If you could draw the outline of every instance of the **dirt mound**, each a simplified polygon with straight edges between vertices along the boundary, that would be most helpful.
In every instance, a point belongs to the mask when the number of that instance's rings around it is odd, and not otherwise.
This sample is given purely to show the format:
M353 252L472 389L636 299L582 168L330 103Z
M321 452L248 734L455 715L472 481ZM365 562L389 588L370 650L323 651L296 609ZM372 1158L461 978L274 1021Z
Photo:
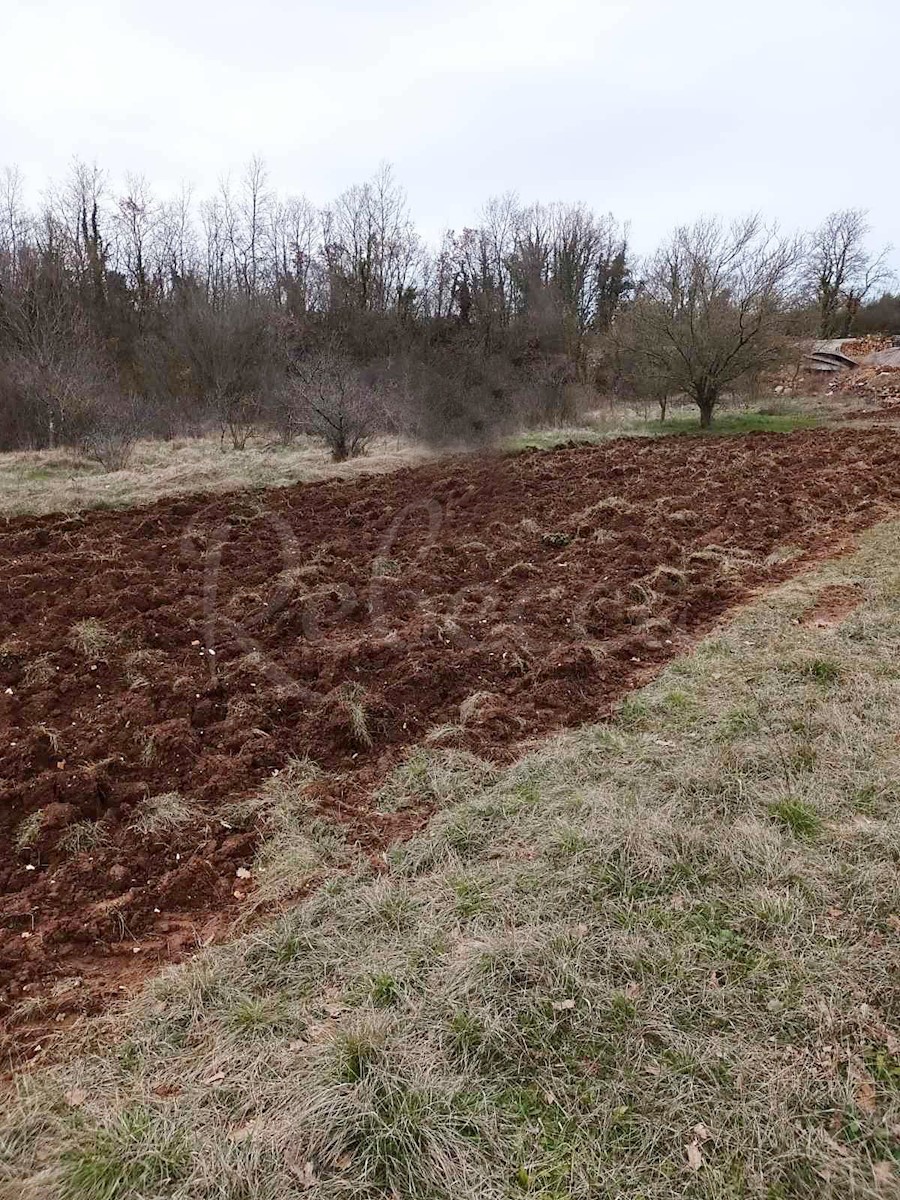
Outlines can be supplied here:
M888 432L845 430L713 439L625 440L549 453L463 459L371 478L224 497L180 499L136 511L11 521L0 532L4 598L0 622L0 789L0 973L7 1012L31 997L42 1014L87 1010L139 975L219 934L243 901L235 876L255 852L256 833L231 815L233 800L251 793L292 755L307 755L327 771L319 803L373 854L423 820L426 808L379 813L371 795L386 773L436 725L452 725L455 746L492 758L508 756L522 739L602 716L612 703L753 588L779 580L807 559L881 517L900 499L900 438ZM465 703L480 692L490 703Z

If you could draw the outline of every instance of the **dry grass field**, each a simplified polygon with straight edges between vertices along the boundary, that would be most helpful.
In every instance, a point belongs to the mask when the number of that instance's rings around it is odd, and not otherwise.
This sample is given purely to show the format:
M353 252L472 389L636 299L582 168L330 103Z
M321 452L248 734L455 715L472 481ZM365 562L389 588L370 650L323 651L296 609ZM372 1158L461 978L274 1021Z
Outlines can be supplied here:
M428 460L429 452L399 439L376 439L367 455L338 465L332 462L324 446L312 439L300 439L286 447L251 442L243 452L221 446L218 436L137 442L131 462L125 469L111 472L68 449L0 454L0 516L69 512L98 507L116 508L150 503L161 498L180 495L278 487L335 477L351 479L361 474L378 473Z

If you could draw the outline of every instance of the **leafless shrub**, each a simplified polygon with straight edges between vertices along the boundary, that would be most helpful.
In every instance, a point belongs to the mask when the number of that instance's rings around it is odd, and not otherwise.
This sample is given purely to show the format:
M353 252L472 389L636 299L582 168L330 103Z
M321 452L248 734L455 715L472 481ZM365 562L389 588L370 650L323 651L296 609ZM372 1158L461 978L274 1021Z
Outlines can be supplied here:
M297 365L286 402L285 417L288 429L301 429L323 438L335 462L341 462L364 455L375 432L377 400L363 373L332 346L308 360Z
M256 428L261 414L261 402L257 393L245 393L235 396L220 394L216 396L216 406L222 425L221 443L224 443L227 433L233 449L243 451Z
M112 397L107 400L97 404L86 423L87 427L79 440L79 448L86 457L97 462L108 472L123 470L130 464L136 443L142 431L142 422L139 402L135 396L122 400Z
M64 348L45 356L43 352L26 349L15 353L7 361L0 380L0 447L9 449L24 445L36 449L77 445L90 430L98 405L102 405L110 387L109 378L100 362L91 360L80 352Z
M303 419L302 408L299 400L297 387L291 382L281 381L268 395L264 413L266 422L275 439L271 444L289 448L304 432L306 423Z
M409 390L411 428L416 436L433 446L462 445L480 446L515 428L521 418L521 377L506 357L499 354L485 354L483 349L469 342L461 342L451 347L442 347L431 352L425 362L415 365Z
M577 392L575 371L571 361L564 353L537 357L529 366L525 375L525 387L521 414L526 423L531 424L562 426L575 423L578 415Z

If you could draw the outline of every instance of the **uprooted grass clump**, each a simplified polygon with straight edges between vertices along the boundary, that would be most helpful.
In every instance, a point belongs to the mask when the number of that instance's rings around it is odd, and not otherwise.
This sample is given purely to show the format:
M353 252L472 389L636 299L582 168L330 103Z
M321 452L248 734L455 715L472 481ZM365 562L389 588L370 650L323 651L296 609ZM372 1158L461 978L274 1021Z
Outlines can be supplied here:
M360 685L352 682L340 685L337 690L335 701L336 706L343 716L352 739L362 749L370 749L373 744L369 713L366 706L366 690Z
M101 622L93 618L87 618L76 623L72 627L69 640L71 647L78 650L89 660L99 659L112 644L115 639L110 630Z
M140 804L130 824L132 829L141 836L162 836L183 828L196 819L196 813L189 801L176 792L170 792L149 797Z
M43 810L38 809L24 818L17 824L14 835L14 845L19 853L35 849L39 844L45 817Z
M100 821L87 819L75 822L62 831L57 844L57 849L66 854L73 855L99 848L109 842L109 832Z
M611 1197L798 1200L890 1197L900 1193L900 1014L896 985L900 920L900 753L895 736L900 706L900 526L868 535L864 552L784 589L669 669L613 722L560 737L498 775L471 781L467 798L443 806L424 833L394 851L386 868L335 871L315 894L280 919L161 977L67 1066L20 1082L2 1128L0 1175L20 1195L28 1182L73 1200L115 1197L409 1197L418 1200ZM805 629L798 620L817 588L855 574L871 581L871 599L842 625L826 631ZM273 830L297 823L310 769L297 763L267 794ZM825 689L818 674L783 668L818 658L838 666Z

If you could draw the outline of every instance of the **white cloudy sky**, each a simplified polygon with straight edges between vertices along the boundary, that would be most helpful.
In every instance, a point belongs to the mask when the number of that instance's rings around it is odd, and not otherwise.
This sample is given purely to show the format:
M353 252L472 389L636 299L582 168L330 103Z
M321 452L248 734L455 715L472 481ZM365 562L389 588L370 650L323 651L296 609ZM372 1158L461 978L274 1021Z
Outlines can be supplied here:
M389 160L406 187L419 228L429 237L472 221L485 198L512 188L526 199L581 199L630 221L637 248L646 249L673 224L706 211L732 214L760 209L790 226L809 226L835 207L868 207L875 243L900 242L900 4L893 0L496 0L0 0L4 49L0 83L0 165L18 164L34 192L78 155L115 175L141 171L163 192L189 180L201 194L255 153L265 158L272 184L320 203Z

